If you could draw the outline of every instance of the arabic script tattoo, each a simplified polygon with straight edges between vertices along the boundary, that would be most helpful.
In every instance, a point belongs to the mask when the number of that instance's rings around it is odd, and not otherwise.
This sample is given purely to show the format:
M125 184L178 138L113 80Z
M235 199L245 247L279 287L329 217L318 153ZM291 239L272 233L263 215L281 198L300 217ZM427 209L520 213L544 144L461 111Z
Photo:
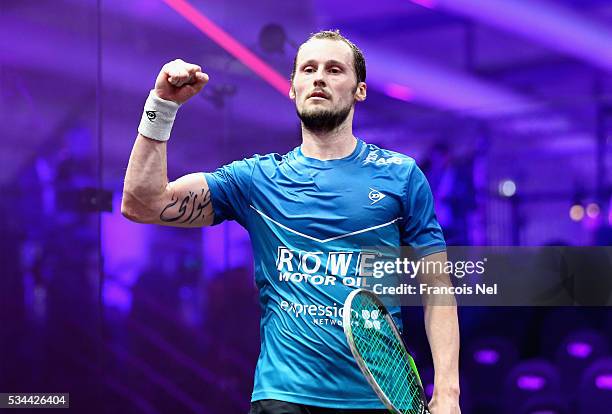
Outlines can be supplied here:
M160 220L167 223L175 222L192 224L198 219L203 222L206 216L205 208L211 204L210 189L205 190L203 188L199 194L191 191L179 201L179 197L173 194L172 202L165 206L160 215ZM174 207L178 205L178 212Z

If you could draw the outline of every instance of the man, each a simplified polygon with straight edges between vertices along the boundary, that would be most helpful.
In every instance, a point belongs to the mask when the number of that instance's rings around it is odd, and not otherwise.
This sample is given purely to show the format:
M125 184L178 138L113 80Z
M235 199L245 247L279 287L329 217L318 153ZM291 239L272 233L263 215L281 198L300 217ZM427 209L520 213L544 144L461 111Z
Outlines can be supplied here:
M237 221L249 231L254 253L256 283L259 289L262 309L261 330L261 351L256 370L250 414L337 413L387 413L362 375L351 354L343 334L339 312L347 295L355 286L361 246L393 246L406 245L427 249L427 259L446 260L445 243L434 213L432 195L426 180L412 158L367 144L352 135L352 124L355 103L366 100L365 61L360 50L337 32L324 31L312 35L299 49L295 59L289 95L295 104L302 128L302 145L285 155L271 154L236 161L211 173L190 174L169 183L166 174L166 142L178 107L200 91L209 79L199 66L176 60L163 67L147 102L126 175L121 213L133 221L186 227L216 224L229 219ZM459 340L456 306L429 306L425 300L425 322L435 368L434 394L430 406L433 414L459 414L458 354Z

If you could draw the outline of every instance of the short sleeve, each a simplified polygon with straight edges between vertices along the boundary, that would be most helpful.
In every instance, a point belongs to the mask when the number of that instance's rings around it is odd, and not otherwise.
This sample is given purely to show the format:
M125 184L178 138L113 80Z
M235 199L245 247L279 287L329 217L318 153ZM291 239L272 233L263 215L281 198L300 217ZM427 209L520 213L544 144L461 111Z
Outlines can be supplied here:
M438 252L446 250L446 245L442 230L435 214L433 196L428 182L425 176L416 163L411 170L406 184L403 202L404 216L402 221L401 234L401 242L402 246L408 246L417 249L417 254L421 257Z
M235 161L219 168L211 173L204 173L210 192L212 204L214 212L214 219L213 226L227 220L234 220L240 223L244 227L246 227L246 219L250 203L250 193L253 169L256 163L256 157Z

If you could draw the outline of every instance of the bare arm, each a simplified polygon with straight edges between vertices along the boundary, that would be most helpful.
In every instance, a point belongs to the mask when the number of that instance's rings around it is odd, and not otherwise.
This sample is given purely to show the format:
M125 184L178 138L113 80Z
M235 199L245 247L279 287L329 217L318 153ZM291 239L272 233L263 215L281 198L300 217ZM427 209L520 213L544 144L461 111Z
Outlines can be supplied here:
M122 214L130 220L142 223L158 224L181 227L198 227L212 224L213 218L213 211L208 186L202 173L195 173L186 175L172 182L168 182L167 173L166 151L167 143L153 140L139 134L134 145L129 162L124 185L122 204Z
M430 406L432 413L459 414L459 369L458 364L460 339L457 312L456 301L453 295L443 295L423 295L425 319L425 327L431 350L434 364L434 392ZM426 283L430 286L452 286L449 274L433 274L420 275L419 283ZM447 259L446 251L427 256L424 260L445 263Z
M167 142L160 141L138 134L130 156L124 184L121 212L124 216L135 222L159 224L181 227L196 227L213 224L213 212L208 185L202 173L188 174L170 183L167 176ZM164 65L156 80L155 91L160 98L182 104L201 90L208 81L208 76L202 72L200 67L180 60L176 60Z

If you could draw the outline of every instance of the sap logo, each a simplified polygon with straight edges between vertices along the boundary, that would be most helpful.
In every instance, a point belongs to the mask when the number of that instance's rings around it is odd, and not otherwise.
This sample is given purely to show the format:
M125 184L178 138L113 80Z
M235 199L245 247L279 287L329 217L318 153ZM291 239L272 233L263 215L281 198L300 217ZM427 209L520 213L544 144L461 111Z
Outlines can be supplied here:
M365 165L371 163L373 163L377 160L378 156L378 151L370 151L363 163Z
M386 159L384 158L380 158L376 161L376 165L388 165L393 164L400 165L404 162L403 161L400 157L393 156L391 157Z
M403 163L403 159L399 157L394 156L387 158L379 157L378 150L370 152L367 156L362 165L373 164L379 166L392 165L390 164L400 165Z

